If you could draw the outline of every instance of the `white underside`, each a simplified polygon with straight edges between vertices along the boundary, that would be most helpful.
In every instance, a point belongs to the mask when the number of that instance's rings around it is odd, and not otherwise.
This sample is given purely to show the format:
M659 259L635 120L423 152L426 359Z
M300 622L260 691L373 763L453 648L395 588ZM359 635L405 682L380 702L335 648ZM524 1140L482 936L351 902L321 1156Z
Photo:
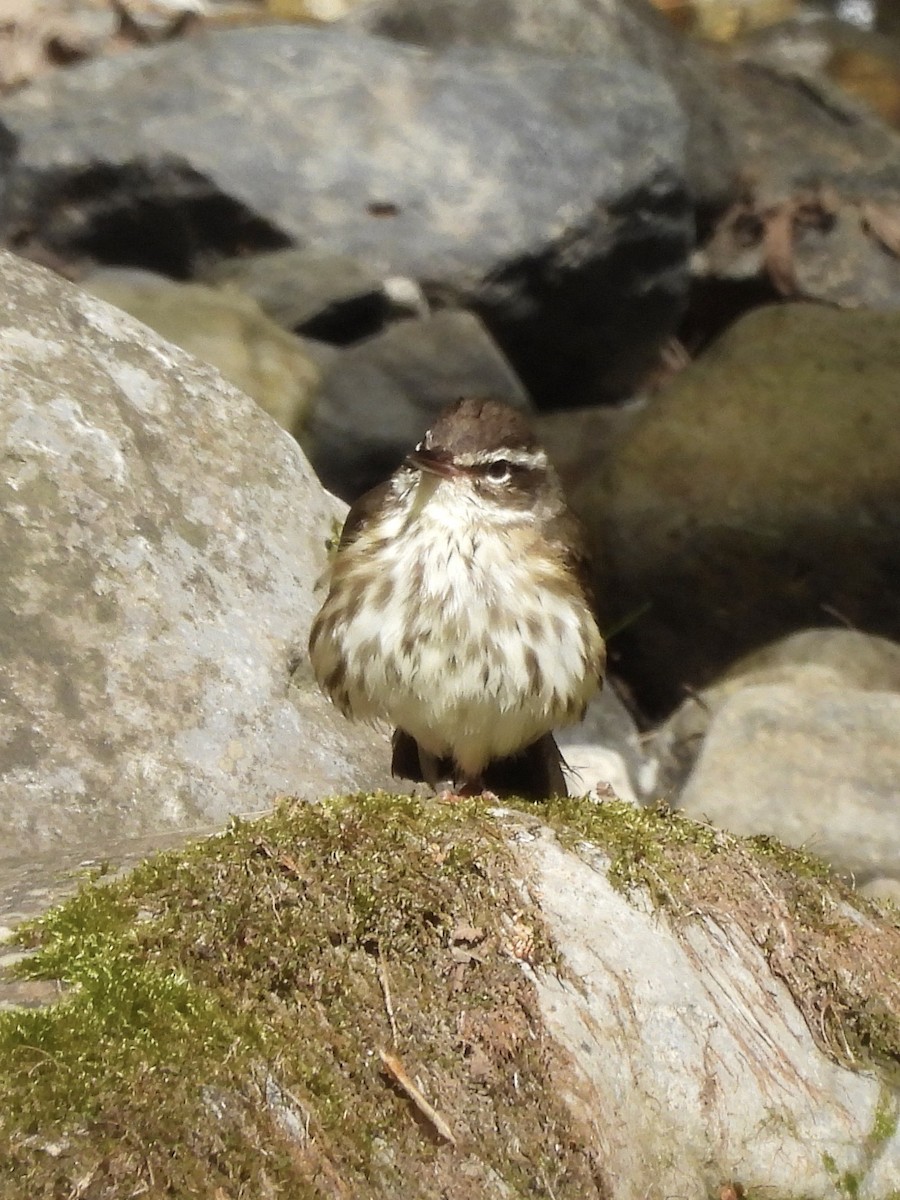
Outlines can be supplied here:
M357 666L345 676L342 695L333 695L357 719L383 717L413 736L431 754L452 757L466 775L478 775L490 760L514 753L554 727L575 720L599 684L603 642L579 595L562 597L549 588L535 587L531 559L527 568L522 551L534 538L520 516L506 528L485 530L486 518L471 495L458 495L448 486L440 504L417 504L415 548L407 531L410 523L399 515L389 533L388 549L381 548L383 570L352 620L335 622L331 632L313 647L316 675L322 683L340 660ZM385 573L390 578L392 599L411 602L380 607L373 599ZM361 563L368 559L366 535L342 553ZM528 659L533 651L540 665L538 690ZM420 571L415 570L425 532L429 548ZM412 640L408 636L403 610L415 612ZM416 595L409 586L416 577L422 581ZM347 560L344 569L355 574L355 563Z

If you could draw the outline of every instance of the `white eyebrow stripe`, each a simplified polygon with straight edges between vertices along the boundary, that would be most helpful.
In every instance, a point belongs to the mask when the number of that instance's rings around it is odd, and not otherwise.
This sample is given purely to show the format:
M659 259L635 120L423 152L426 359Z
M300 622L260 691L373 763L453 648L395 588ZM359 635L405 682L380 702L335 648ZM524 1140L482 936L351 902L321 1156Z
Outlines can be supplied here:
M469 467L484 466L499 461L508 462L516 466L534 470L547 468L548 462L546 454L542 449L530 450L509 447L487 451L477 451L455 455L455 460L458 465L465 468Z

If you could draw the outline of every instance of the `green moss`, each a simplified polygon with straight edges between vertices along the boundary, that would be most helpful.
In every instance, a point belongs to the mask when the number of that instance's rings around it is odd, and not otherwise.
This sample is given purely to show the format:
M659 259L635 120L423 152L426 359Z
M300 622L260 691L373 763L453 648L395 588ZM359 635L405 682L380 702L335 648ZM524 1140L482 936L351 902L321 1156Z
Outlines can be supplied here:
M526 905L501 832L478 800L450 803L366 794L316 806L287 804L259 823L237 822L224 834L187 849L150 858L123 881L92 880L72 901L20 932L35 953L17 966L17 974L62 982L63 998L51 1008L0 1013L0 1195L35 1200L69 1194L99 1200L137 1193L207 1197L342 1196L429 1198L507 1193L511 1198L536 1194L600 1198L604 1187L583 1135L558 1096L556 1051L544 1039L535 997L514 955L553 970L558 966L538 916ZM895 992L896 929L867 919L859 901L812 859L762 839L739 839L669 811L562 799L536 811L574 848L589 842L609 857L611 878L624 890L644 889L679 923L699 913L742 925L793 991L813 1030L832 1052L858 1063L900 1061ZM452 1149L383 1066L380 1049L395 1055L449 1124L459 1145ZM886 1089L866 1145L874 1153L894 1131L898 1115ZM854 1197L855 1175L844 1172L838 1182L844 1195Z
M564 843L572 846L579 836L601 848L610 857L609 876L612 883L624 891L642 888L649 892L655 903L677 908L678 878L677 863L673 866L681 851L688 847L712 854L727 843L725 837L710 826L693 821L664 805L653 807L639 807L620 801L610 801L598 804L586 798L559 798L550 802L543 815L556 828Z
M882 1087L874 1118L869 1140L875 1152L894 1136L897 1130L900 1116L900 1103L895 1095L886 1087Z
M760 862L766 862L785 872L789 872L793 877L827 883L833 882L834 877L826 862L807 852L787 846L776 838L769 835L756 835L746 839L746 843Z
M343 526L343 522L336 517L332 518L329 534L325 540L325 547L330 561L336 554L340 544Z
M0 1015L0 1060L6 1068L0 1076L0 1105L14 1108L21 1123L36 1126L41 1122L92 1116L98 1111L102 1093L139 1073L164 1063L174 1069L196 1054L221 1051L232 1042L232 1029L216 1008L215 1000L191 984L184 974L144 960L133 925L134 907L112 889L91 886L24 934L39 939L39 954L23 961L17 973L24 978L58 979L69 991L56 1007Z
M104 1198L145 1190L154 1195L237 1196L442 1196L458 1175L458 1158L382 1066L380 1048L394 1054L448 1121L460 1145L472 1144L472 1195L490 1194L499 1176L512 1196L531 1194L535 1169L557 1195L600 1196L600 1183L562 1102L553 1098L554 1050L543 1040L533 992L510 951L510 926L526 924L534 962L552 962L551 948L508 873L507 849L478 801L447 805L406 797L367 795L316 806L288 804L258 823L236 822L226 833L182 852L158 855L118 882L90 882L72 901L20 932L35 954L17 966L18 974L61 980L67 990L51 1008L0 1013L0 1194L37 1198L73 1194Z
M848 1200L858 1200L861 1182L859 1175L850 1171L840 1172L832 1156L828 1154L824 1154L822 1159L823 1165L831 1178L834 1185L838 1192Z

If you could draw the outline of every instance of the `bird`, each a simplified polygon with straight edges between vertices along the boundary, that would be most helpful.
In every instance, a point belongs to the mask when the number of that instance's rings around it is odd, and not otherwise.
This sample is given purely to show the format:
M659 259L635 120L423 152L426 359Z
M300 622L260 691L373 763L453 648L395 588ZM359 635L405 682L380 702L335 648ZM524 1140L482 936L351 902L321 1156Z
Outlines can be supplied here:
M563 760L552 730L579 721L604 678L605 646L593 612L588 560L581 525L567 506L560 481L525 414L497 398L465 397L449 405L392 475L352 504L329 573L327 595L310 629L309 652L318 686L346 716L356 720L386 719L393 727L393 774L462 796L488 793L541 800L567 794Z

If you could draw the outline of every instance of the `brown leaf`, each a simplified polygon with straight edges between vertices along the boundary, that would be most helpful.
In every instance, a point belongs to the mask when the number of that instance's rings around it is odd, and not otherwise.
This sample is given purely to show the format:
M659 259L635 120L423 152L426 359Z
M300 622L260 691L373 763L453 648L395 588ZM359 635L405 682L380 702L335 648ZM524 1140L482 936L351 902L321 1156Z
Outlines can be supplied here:
M861 226L866 233L871 236L887 251L895 257L900 257L900 205L879 203L872 201L864 201L860 207Z
M457 943L476 944L483 940L485 936L485 932L483 928L464 923L459 923L454 929L450 936L451 943Z
M763 262L767 273L773 285L779 293L785 296L796 295L798 290L794 262L794 224L796 213L796 202L789 201L772 210L765 215L762 247L763 251Z

